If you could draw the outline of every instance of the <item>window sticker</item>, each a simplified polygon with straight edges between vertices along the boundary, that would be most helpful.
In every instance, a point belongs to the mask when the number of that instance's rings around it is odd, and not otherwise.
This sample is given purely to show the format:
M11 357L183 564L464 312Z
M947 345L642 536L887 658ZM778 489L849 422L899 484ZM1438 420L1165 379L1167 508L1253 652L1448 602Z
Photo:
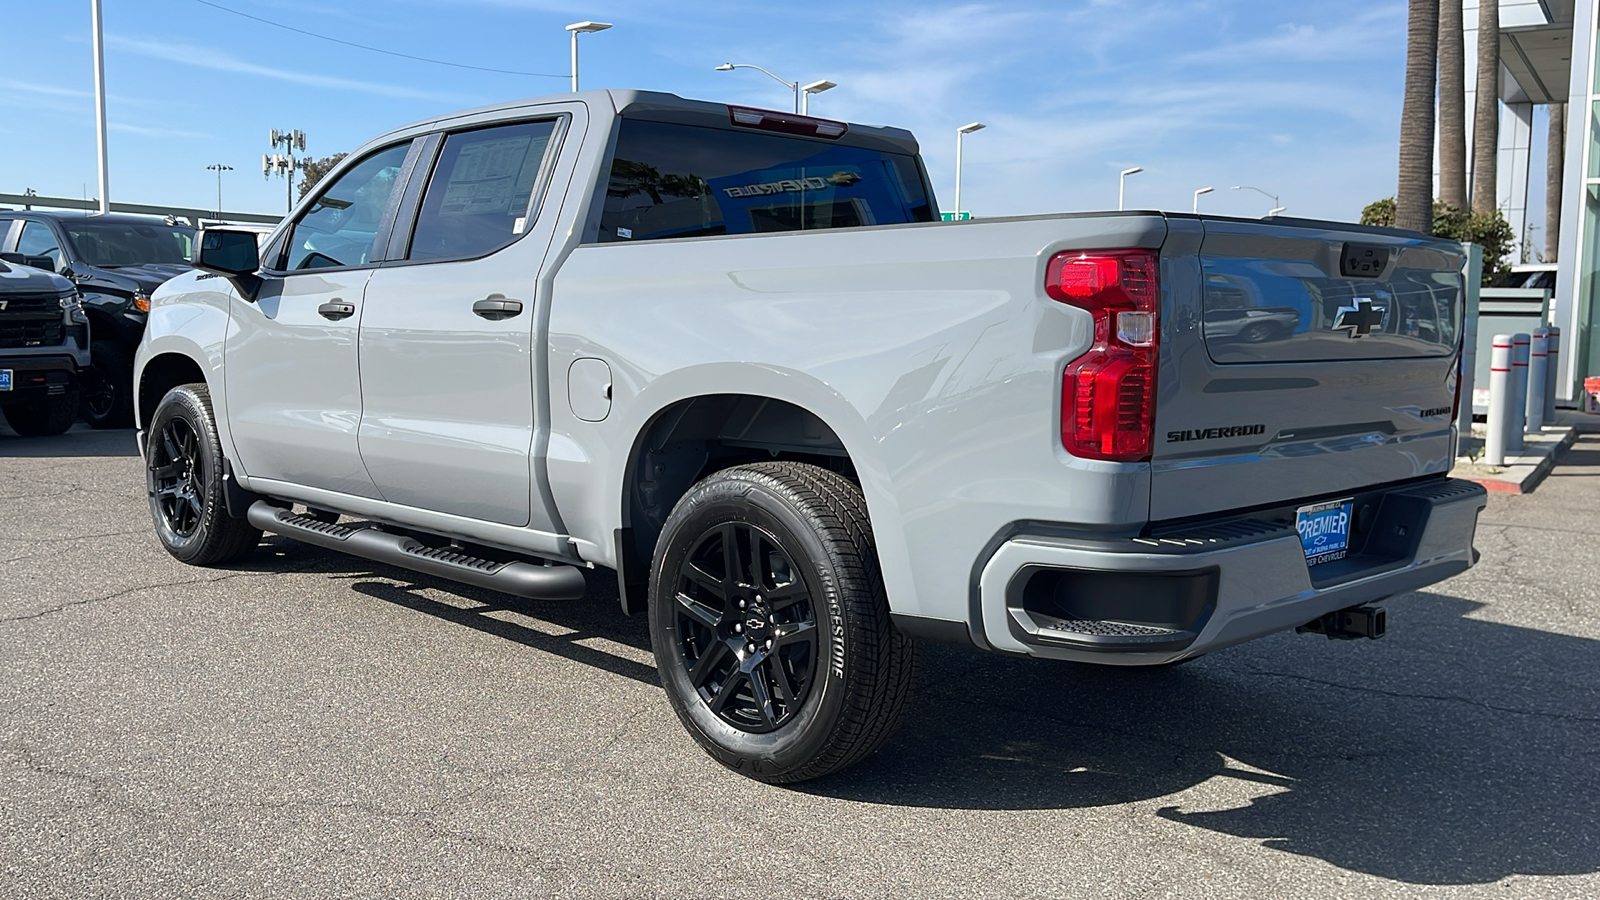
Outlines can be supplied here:
M530 152L532 136L522 135L475 142L462 147L450 175L439 211L440 216L495 214L509 214L514 200L528 197L538 168L538 157ZM532 165L526 164L531 155L535 158Z

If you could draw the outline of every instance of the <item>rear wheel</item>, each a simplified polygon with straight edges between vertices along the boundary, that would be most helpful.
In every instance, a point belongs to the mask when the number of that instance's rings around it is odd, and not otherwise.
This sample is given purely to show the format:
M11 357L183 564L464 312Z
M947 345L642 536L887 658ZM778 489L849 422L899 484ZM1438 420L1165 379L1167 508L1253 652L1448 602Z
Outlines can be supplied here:
M916 660L916 646L892 627L863 496L856 486L836 473L810 465L775 461L716 472L694 486L675 507L658 542L650 596L650 626L658 667L676 713L703 748L722 764L757 779L777 783L799 782L847 767L875 750L889 736L904 704Z
M77 417L79 409L79 396L77 391L69 390L66 394L27 402L9 404L3 407L3 413L8 425L21 436L48 436L61 434L68 430Z
M132 358L122 344L113 340L96 340L91 343L91 367L84 373L81 415L90 427L99 429L130 428L133 420L132 395Z
M259 542L262 533L244 520L232 518L227 512L222 475L223 457L206 384L187 384L172 389L161 401L151 419L145 450L150 507L157 535L165 549L178 560L197 566L214 566L231 562L251 552Z

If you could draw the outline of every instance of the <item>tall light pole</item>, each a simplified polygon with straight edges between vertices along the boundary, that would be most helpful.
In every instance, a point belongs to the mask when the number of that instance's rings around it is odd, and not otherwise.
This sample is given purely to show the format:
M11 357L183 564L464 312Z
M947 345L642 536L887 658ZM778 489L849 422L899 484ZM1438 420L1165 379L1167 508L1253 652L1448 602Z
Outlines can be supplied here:
M808 116L809 96L819 93L838 87L836 83L823 79L801 86L801 104L800 113Z
M1131 167L1120 172L1119 179L1118 210L1120 211L1124 210L1125 187L1126 178L1131 175L1143 172L1142 167Z
M103 27L102 0L91 0L93 35L93 55L97 125L99 213L105 214L110 212L106 100L103 54Z
M1261 194L1272 200L1273 204L1273 209L1268 214L1269 217L1277 212L1282 211L1284 207L1281 206L1279 197L1264 190L1257 187L1242 185L1237 185L1230 188L1233 190L1250 190Z
M206 169L216 171L217 175L217 215L220 220L223 206L222 201L222 172L227 171L233 171L233 167L222 163L216 163L207 166Z
M955 175L955 214L958 219L962 213L961 202L962 162L963 140L967 134L983 129L986 125L979 122L973 122L957 128L956 168Z
M567 25L565 29L571 33L571 83L573 92L579 91L579 68L578 35L582 33L593 33L613 28L612 24L592 21L584 21Z
M1195 191L1194 194L1192 212L1196 214L1198 213L1198 202L1201 195L1215 191L1214 187L1205 187Z
M789 81L758 65L725 63L715 67L715 71L731 71L741 68L749 68L762 72L790 89L793 95L793 111L797 114L802 113L802 92L800 83L796 81ZM816 92L819 92L828 88L818 88Z

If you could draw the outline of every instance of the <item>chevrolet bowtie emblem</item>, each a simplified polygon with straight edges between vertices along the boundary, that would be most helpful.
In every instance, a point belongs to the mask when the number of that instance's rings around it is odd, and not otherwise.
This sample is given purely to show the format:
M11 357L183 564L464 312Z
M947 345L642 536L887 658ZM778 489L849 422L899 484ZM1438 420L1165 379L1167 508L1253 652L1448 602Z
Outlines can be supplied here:
M1338 308L1333 326L1334 330L1346 330L1352 339L1368 335L1382 326L1385 308L1373 306L1372 301L1366 298L1358 298L1353 301L1355 305Z

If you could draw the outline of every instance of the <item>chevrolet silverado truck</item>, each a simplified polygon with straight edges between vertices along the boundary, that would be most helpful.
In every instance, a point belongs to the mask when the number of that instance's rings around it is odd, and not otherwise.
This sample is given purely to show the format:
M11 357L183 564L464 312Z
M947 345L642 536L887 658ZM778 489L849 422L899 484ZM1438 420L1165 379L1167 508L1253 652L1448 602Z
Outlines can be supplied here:
M82 308L78 290L71 281L52 272L49 259L28 257L13 253L0 253L0 413L19 436L43 436L64 433L79 416L79 377L90 361L89 323Z
M902 709L922 639L1017 656L1130 666L1166 665L1289 628L1339 637L1379 637L1387 623L1379 601L1467 570L1483 489L1449 478L1462 322L1461 246L1413 233L1307 220L1256 221L1149 211L1047 215L942 223L916 142L908 132L634 91L590 91L472 110L400 128L351 153L258 250L255 234L204 229L197 268L157 290L136 362L137 410L155 532L173 557L200 566L222 565L250 552L265 531L427 574L546 602L582 599L588 569L615 569L622 613L646 615L661 682L680 720L715 760L759 780L790 783L841 769L879 747ZM1241 339L1238 309L1271 309L1272 332Z

